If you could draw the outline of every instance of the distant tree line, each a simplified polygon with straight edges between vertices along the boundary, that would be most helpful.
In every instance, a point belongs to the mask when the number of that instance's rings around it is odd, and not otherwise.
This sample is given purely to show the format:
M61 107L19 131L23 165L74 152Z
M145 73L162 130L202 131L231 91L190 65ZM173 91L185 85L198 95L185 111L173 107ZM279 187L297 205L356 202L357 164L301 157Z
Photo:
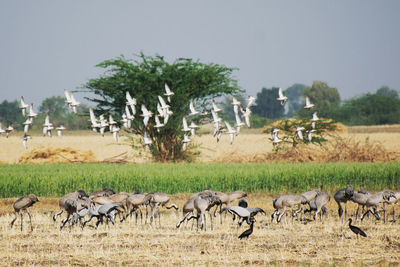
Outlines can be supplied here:
M341 99L337 88L328 86L327 82L318 81L314 81L311 86L307 86L300 84L295 84L283 91L288 98L287 103L282 107L277 99L279 88L275 87L271 88L262 88L261 92L257 93L256 107L253 108L253 113L257 116L269 119L276 119L296 117L301 118L311 117L312 113L317 111L319 117L330 118L347 125L368 125L391 124L400 123L400 99L397 91L386 86L383 86L374 93L369 93L343 101ZM303 109L306 95L315 106L312 110L308 111Z
M41 130L47 113L50 117L50 121L56 126L63 125L69 130L88 129L90 125L86 116L80 116L79 114L88 114L88 108L86 105L82 104L78 107L78 115L72 114L66 103L64 97L56 96L50 97L43 100L39 108L34 107L35 112L39 114L34 120L32 126L32 130ZM23 123L27 118L22 116L22 112L19 108L19 100L10 101L4 100L0 105L0 121L3 125L3 128L12 123L14 128L18 130L23 130Z
M319 117L330 118L347 125L366 125L395 124L400 123L400 99L397 91L386 86L383 86L374 93L369 93L342 101L337 88L329 86L326 82L318 81L314 81L312 85L308 86L301 84L295 84L284 90L284 93L289 99L283 107L277 99L279 87L263 88L256 94L256 106L252 108L253 115L251 121L254 128L262 127L274 120L278 119L295 117L300 118L311 117L312 112L317 111ZM53 124L58 125L62 124L70 130L79 129L89 129L90 125L87 118L88 108L86 105L80 105L78 115L72 114L68 108L63 97L58 96L54 96L45 99L35 111L39 111L39 115L34 121L33 130L41 129L46 114L49 114ZM27 119L23 117L19 108L19 101L10 101L4 100L0 105L0 121L5 128L9 123L13 123L14 128L21 130L23 129L23 122ZM224 110L224 118L233 121L234 117L233 109L231 104L232 98L226 95L221 104ZM310 111L303 109L305 101L305 96L308 96L315 107ZM245 104L245 95L236 95L239 101Z

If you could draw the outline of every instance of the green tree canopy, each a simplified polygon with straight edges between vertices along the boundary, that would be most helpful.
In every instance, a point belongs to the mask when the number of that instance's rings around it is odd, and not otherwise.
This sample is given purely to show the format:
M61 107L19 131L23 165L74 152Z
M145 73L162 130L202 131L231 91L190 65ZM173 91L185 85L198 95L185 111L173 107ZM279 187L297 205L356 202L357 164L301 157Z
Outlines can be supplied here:
M69 113L68 106L65 101L65 97L56 96L52 96L54 97L49 97L42 101L41 105L39 108L39 112L42 113L49 114L54 117L63 117L67 115Z
M264 88L262 88L261 92L257 93L256 101L256 105L253 109L253 113L262 117L271 118L279 118L283 117L284 111L284 107L276 99L278 96L279 87L274 87L270 89Z
M389 97L376 94L367 94L363 96L345 101L341 107L336 111L334 119L348 125L368 125L391 124L400 123L400 99L398 98Z
M143 135L146 131L153 142L150 151L157 160L167 160L184 158L181 141L183 137L182 129L182 118L189 113L189 103L192 98L196 105L206 106L209 99L228 94L235 94L241 91L231 73L236 69L212 63L207 64L185 58L178 58L171 64L164 60L162 56L149 57L141 53L133 60L127 59L123 56L102 62L96 66L104 69L105 73L98 78L89 80L84 87L94 93L96 97L87 99L97 104L95 112L100 113L114 113L120 116L124 112L126 101L126 91L130 92L131 96L137 99L137 112L136 117L132 124L132 133ZM164 97L165 89L164 84L167 84L175 94L171 100L170 109L173 113L165 127L158 133L154 126L154 116L150 121L148 127L145 127L139 114L141 105L144 104L151 111L156 113L158 100L157 96Z
M289 98L288 99L287 103L284 105L287 105L286 112L285 116L290 118L294 116L298 111L302 109L303 105L303 100L302 98L304 90L306 86L302 84L294 84L288 88L284 91L284 95Z
M3 123L3 128L7 127L9 125L8 124L12 123L14 127L15 128L22 129L21 125L24 120L24 116L23 118L20 108L19 110L19 103L17 100L10 102L6 100L4 100L0 105L0 122Z
M389 97L398 98L398 92L396 90L392 89L391 89L387 86L383 86L379 88L376 93L377 95Z

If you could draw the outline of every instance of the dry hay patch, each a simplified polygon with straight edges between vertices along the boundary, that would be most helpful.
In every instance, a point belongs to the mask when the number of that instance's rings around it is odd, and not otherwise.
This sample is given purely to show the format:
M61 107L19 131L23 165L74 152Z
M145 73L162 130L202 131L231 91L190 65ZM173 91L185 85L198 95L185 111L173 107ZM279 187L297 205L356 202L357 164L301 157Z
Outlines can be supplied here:
M30 152L23 154L19 159L18 163L61 163L82 162L98 162L94 154L91 150L86 151L82 151L68 147L63 148L59 148L45 147L46 148L41 148L33 150Z
M400 153L389 151L379 142L371 142L368 137L363 141L358 141L351 137L347 138L337 136L324 147L319 147L315 145L298 145L287 150L283 150L270 153L266 156L266 160L279 161L302 162L309 162L313 161L318 162L341 162L345 161L356 162L377 162L400 161Z
M346 161L353 162L379 162L400 161L400 153L387 150L381 142L371 141L367 138L363 141L357 141L352 137L344 138L339 136L335 136L328 141L324 146L299 144L297 146L268 153L244 155L237 154L239 155L226 154L216 159L217 162L229 162L233 163L248 162L256 163L259 162L273 161L292 162L342 162Z

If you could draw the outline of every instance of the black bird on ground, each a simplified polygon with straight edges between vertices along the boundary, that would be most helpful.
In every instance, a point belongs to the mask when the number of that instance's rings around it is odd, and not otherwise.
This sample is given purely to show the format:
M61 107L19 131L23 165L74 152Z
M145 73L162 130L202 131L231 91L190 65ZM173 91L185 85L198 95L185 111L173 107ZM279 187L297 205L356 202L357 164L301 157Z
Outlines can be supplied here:
M357 239L359 234L364 237L367 237L366 233L359 228L355 226L351 225L352 221L351 217L349 220L349 227L353 233L354 232L357 236Z
M248 237L252 234L253 230L253 226L254 226L255 219L254 217L250 217L250 228L243 232L238 238L240 239L247 238L248 240Z

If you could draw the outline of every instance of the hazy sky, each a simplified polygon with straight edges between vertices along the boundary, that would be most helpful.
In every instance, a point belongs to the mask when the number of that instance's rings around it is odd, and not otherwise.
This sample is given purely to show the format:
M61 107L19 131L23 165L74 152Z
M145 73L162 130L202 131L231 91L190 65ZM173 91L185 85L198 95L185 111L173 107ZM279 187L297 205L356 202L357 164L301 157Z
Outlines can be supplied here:
M124 54L127 58L141 51L148 55L161 54L170 62L179 57L193 58L207 63L212 62L240 69L234 73L241 87L251 94L256 94L263 87L279 86L285 88L295 83L311 84L313 80L321 80L338 88L343 99L374 91L384 84L399 91L400 84L400 0L368 1L364 0L356 1L268 1L264 0L256 1L188 1L64 1L0 0L0 101L16 99L23 95L26 101L39 105L44 98L56 95L63 95L63 88L72 90L85 83L88 79L98 77L100 70L94 67L98 62ZM84 94L76 94L78 101L83 99Z

